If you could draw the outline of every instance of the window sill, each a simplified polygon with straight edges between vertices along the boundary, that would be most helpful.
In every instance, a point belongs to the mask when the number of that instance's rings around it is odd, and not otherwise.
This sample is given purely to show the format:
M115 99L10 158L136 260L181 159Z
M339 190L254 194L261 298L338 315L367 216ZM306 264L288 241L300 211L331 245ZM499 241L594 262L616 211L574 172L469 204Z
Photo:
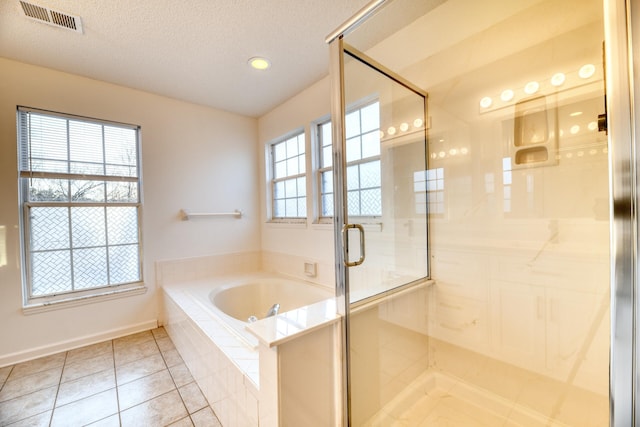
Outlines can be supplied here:
M270 220L266 222L267 227L280 228L289 228L302 229L307 228L307 224L306 220Z
M119 289L110 289L99 293L87 294L80 296L70 296L66 298L46 301L42 302L34 302L25 304L22 309L24 315L28 315L85 305L93 303L106 301L121 298L144 294L146 293L148 289L146 285L137 285L135 286Z

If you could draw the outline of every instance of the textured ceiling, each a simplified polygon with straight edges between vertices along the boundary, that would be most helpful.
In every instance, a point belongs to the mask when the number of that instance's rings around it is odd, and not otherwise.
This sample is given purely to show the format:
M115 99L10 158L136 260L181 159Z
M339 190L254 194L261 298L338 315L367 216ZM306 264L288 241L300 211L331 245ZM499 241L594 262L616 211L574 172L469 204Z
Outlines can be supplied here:
M368 0L48 0L35 0L31 3L81 17L84 34L26 19L17 0L0 0L0 56L146 91L253 117L259 117L328 73L328 50L324 37L367 4ZM272 68L265 72L253 70L246 64L249 58L256 55L267 56L272 62Z

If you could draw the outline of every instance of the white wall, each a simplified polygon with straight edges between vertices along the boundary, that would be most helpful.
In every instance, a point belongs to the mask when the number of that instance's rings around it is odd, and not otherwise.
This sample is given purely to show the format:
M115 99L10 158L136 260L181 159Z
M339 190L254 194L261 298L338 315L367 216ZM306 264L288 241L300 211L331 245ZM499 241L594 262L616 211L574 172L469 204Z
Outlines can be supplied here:
M275 224L267 222L267 195L269 190L265 167L265 148L268 144L292 131L304 129L307 153L311 152L313 145L311 123L330 116L330 84L328 78L324 78L306 89L260 118L258 124L259 133L258 152L260 159L260 191L262 250L281 254L294 255L300 257L292 267L292 273L303 269L302 260L308 259L319 263L319 277L328 277L333 279L334 248L333 237L333 227L329 224L314 224L313 207L312 175L308 172L312 169L310 156L307 156L307 198L308 218L305 224Z
M256 251L260 249L259 206L255 190L258 186L257 120L110 84L0 58L0 324L0 365L64 349L154 325L158 317L157 292L154 275L155 260L191 257L222 253ZM141 125L142 145L144 279L148 290L146 294L24 316L22 306L18 217L16 111L18 105ZM178 214L181 208L211 212L243 210L243 219L215 218L181 221Z

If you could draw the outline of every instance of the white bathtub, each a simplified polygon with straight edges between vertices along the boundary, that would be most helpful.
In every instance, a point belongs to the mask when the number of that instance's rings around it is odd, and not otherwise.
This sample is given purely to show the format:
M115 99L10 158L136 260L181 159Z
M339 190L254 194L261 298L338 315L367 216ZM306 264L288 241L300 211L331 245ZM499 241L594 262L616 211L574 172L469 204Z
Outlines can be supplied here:
M245 344L254 349L258 346L258 339L246 330L249 318L253 315L259 320L264 318L271 307L275 304L280 304L279 314L333 297L333 290L323 286L300 280L264 273L257 274L200 280L189 285L183 290L240 340Z

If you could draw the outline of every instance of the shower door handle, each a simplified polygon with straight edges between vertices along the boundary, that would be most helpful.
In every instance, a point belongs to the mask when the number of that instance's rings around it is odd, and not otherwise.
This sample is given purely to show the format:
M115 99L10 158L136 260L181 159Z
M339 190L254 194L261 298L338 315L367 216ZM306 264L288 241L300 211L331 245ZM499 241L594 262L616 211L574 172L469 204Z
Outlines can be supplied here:
M365 258L365 244L364 229L362 225L358 224L345 224L342 229L343 260L345 267L352 267L360 265L364 262ZM360 237L360 258L356 261L350 262L348 256L348 238L347 234L349 229L354 229L358 229Z

